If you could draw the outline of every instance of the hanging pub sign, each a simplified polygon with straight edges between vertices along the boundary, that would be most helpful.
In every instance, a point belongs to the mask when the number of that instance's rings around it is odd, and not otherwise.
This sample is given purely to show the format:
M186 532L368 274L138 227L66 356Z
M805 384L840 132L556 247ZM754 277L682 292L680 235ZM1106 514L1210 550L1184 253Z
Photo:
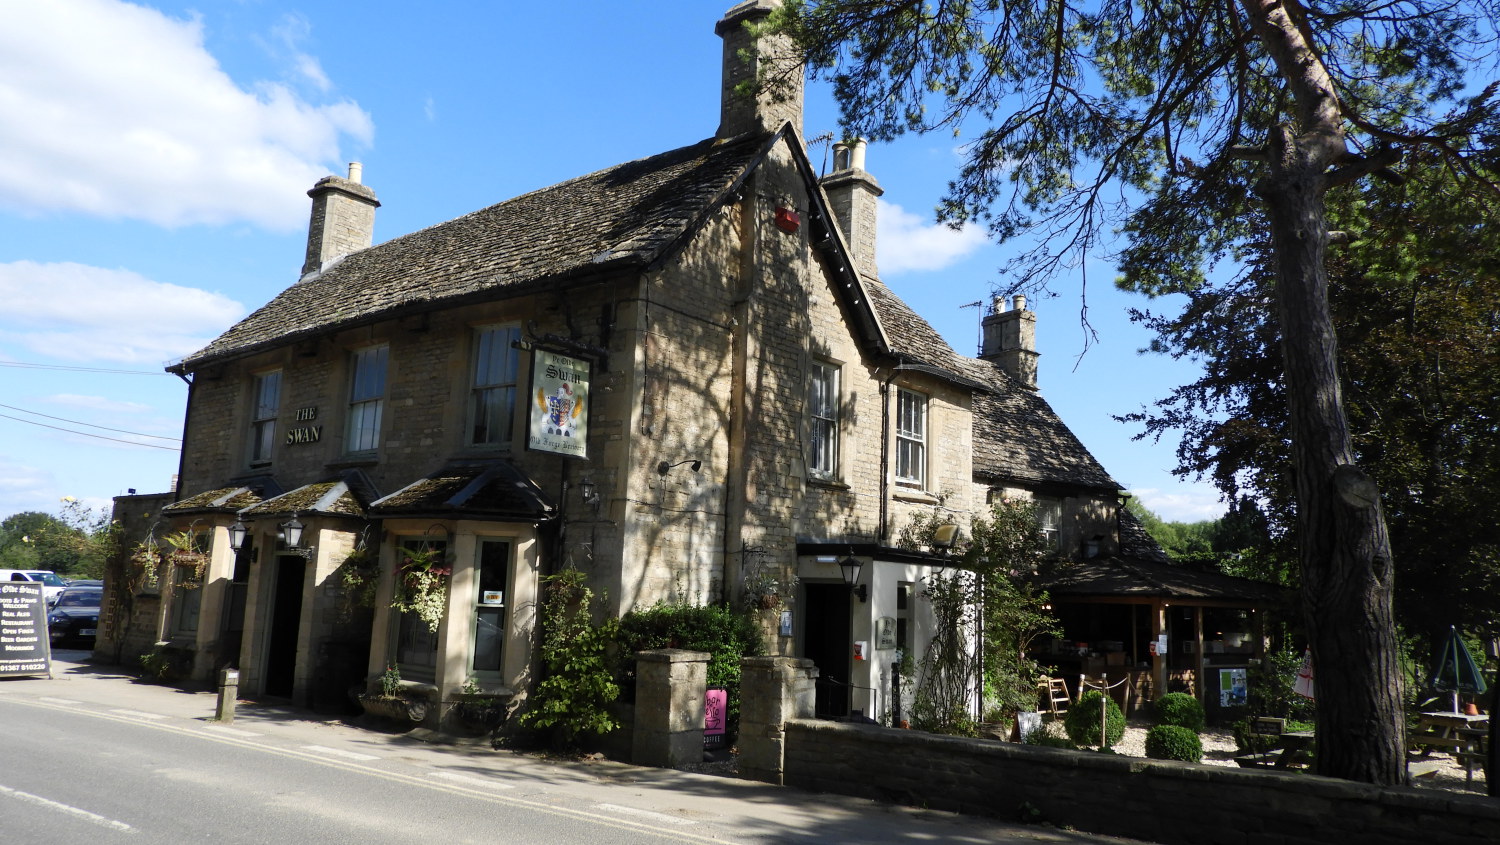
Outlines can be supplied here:
M44 585L38 582L0 582L0 677L15 677L50 674L50 639L47 624L44 590Z
M528 449L580 458L587 458L588 410L590 377L590 364L586 361L539 349L533 349L529 408Z

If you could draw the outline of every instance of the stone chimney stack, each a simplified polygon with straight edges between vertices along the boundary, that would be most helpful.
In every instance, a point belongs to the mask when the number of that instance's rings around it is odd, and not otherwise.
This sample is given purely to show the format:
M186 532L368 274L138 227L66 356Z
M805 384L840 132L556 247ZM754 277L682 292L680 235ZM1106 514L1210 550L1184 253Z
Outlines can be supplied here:
M1008 374L1027 387L1036 390L1039 354L1036 350L1035 336L1036 316L1034 312L1026 310L1026 298L1022 295L1015 295L1012 310L1006 310L1007 302L1004 297L995 297L990 315L981 322L982 332L981 359L998 363Z
M849 247L857 270L869 276L878 276L876 257L876 244L877 198L884 194L874 177L865 170L866 142L861 138L850 142L834 144L834 170L819 182L829 197L832 212Z
M306 256L302 271L303 276L319 270L331 260L368 247L372 244L375 211L380 205L373 190L361 184L362 166L358 161L349 164L348 178L330 175L321 179L307 192L312 201Z
M795 55L789 37L780 35L756 40L746 28L746 24L761 24L780 4L782 0L746 0L732 7L716 25L715 31L723 40L723 65L721 81L721 120L716 137L729 138L751 132L775 131L789 120L800 136L802 128L805 70ZM768 77L776 84L768 90L747 94L735 91L743 83L749 85Z

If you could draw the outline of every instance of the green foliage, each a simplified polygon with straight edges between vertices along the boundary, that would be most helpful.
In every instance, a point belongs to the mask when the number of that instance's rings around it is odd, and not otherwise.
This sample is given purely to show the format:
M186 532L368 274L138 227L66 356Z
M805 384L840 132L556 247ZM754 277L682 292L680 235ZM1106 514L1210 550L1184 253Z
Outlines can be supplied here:
M1303 663L1303 652L1295 650L1285 649L1267 653L1259 666L1251 667L1247 673L1247 708L1252 715L1292 719L1311 720L1315 711L1314 701L1292 692L1297 673Z
M924 592L937 618L934 639L921 659L911 723L922 730L973 736L977 729L971 709L976 674L982 675L985 712L1002 716L1036 708L1036 687L1041 668L1028 656L1036 639L1059 634L1057 622L1047 609L1047 594L1034 588L1028 579L1044 562L1045 543L1037 527L1036 509L1030 502L1004 500L993 503L988 513L971 519L967 541L954 552L955 571L930 579ZM942 523L938 517L918 513L903 527L897 543L907 548L931 548L932 534ZM971 644L965 640L982 627L984 634L983 665L977 673Z
M39 512L25 512L12 515L0 523L0 567L47 570L69 579L102 578L106 560L116 542L117 528L112 525L107 510L93 511L71 497L63 497L61 510L56 516Z
M605 734L619 726L606 708L619 696L619 687L612 679L607 660L608 647L617 637L618 621L595 622L595 596L582 572L567 570L543 579L541 609L542 632L539 652L545 673L528 702L528 710L520 717L523 725L549 732L554 747L573 748L584 736Z
M1157 698L1153 705L1153 712L1156 724L1182 727L1197 733L1203 730L1205 723L1205 714L1203 706L1196 697L1183 693L1167 693Z
M1037 730L1028 735L1025 740L1025 744L1071 750L1077 750L1077 745L1067 737L1055 735L1043 730Z
M451 568L446 561L446 543L403 546L398 552L400 559L397 567L396 582L391 607L399 612L415 614L435 633L438 629L447 612L449 580Z
M1123 713L1113 699L1097 690L1090 690L1082 695L1076 703L1070 707L1064 719L1064 725L1069 738L1076 746L1097 746L1108 748L1120 741L1124 734L1126 720ZM1100 742L1101 716L1101 705L1106 709L1105 723L1106 733L1104 742Z
M741 661L742 657L764 654L765 646L761 629L752 619L733 612L728 607L660 603L650 608L630 612L620 619L617 639L619 651L615 677L625 684L634 684L634 653L643 650L673 648L707 652L712 656L707 667L707 686L725 688L728 698L726 718L731 735L737 730L740 704Z
M381 695L391 698L396 697L402 692L402 680L398 667L393 663L388 663L380 677Z
M1159 724L1149 729L1145 743L1146 756L1151 759L1174 760L1195 763L1201 762L1203 755L1203 748L1201 740L1196 731L1184 726L1169 724Z

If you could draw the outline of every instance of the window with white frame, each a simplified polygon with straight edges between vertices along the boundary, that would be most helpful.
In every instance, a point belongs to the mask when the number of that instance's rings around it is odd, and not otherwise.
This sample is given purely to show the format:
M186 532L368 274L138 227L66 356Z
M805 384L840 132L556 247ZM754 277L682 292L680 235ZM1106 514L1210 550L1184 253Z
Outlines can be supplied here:
M251 439L250 460L253 464L271 463L275 444L276 426L280 402L281 371L257 374L254 379L254 406L251 417Z
M808 464L810 472L816 477L833 478L837 475L839 415L839 368L830 362L813 361L810 368L809 399L810 429Z
M474 571L476 586L473 644L471 671L475 673L502 673L503 667L507 610L511 601L509 579L511 565L511 543L503 540L481 539L477 545Z
M488 327L478 331L475 338L469 407L468 441L470 445L495 446L507 445L511 441L520 353L512 344L520 338L519 329L512 327Z
M925 395L900 388L897 395L896 436L896 478L899 485L921 488L926 486L925 470L926 462L927 419L928 401Z
M357 351L352 357L350 399L346 438L346 452L375 451L379 444L388 359L388 346L377 346Z

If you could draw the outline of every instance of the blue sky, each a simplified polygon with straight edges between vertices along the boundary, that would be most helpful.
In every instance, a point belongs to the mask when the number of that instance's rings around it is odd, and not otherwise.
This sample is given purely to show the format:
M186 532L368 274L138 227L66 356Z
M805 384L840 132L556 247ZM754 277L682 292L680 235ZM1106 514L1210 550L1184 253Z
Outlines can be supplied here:
M712 28L732 0L676 0L544 3L235 0L130 4L110 0L0 3L0 314L0 517L27 509L55 512L66 495L98 508L120 493L164 491L174 473L187 385L161 368L198 348L297 279L305 248L309 186L357 160L380 200L375 239L383 241L558 181L700 140L717 129L721 43ZM1172 477L1175 443L1132 440L1135 428L1112 421L1195 376L1192 365L1136 353L1150 338L1126 319L1125 308L1145 301L1113 291L1113 266L1098 256L1086 263L1090 320L1099 337L1086 355L1079 317L1082 270L1055 282L1056 297L1031 302L1037 313L1042 393L1118 481L1166 520L1210 519L1223 511L1213 488ZM998 267L1025 243L995 247L978 231L954 232L932 224L932 211L959 160L962 139L942 134L871 146L866 166L884 188L878 251L882 277L961 352L975 353L979 312L961 306L990 296ZM834 106L825 87L808 90L805 135L836 130Z

